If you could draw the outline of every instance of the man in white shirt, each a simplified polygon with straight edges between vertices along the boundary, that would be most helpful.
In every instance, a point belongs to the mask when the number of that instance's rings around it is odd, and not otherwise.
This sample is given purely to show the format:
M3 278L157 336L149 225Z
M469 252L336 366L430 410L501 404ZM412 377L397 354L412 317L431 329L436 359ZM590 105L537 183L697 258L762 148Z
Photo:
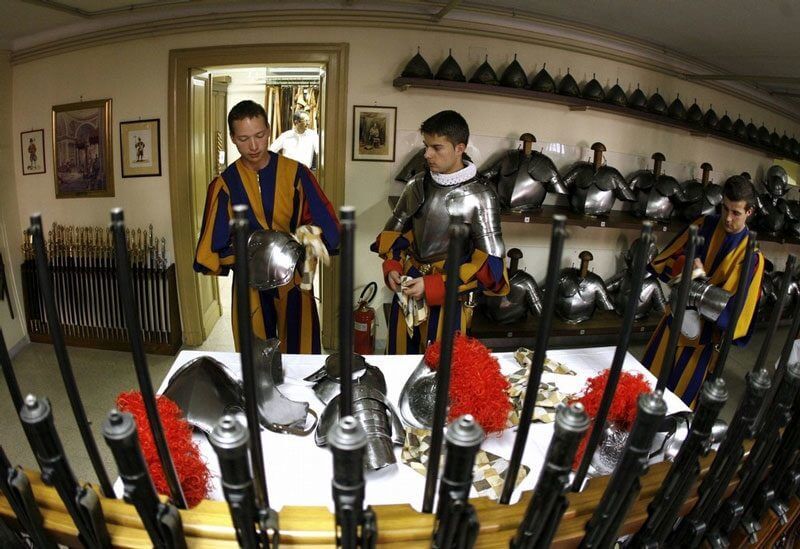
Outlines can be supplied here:
M310 120L308 113L302 111L298 111L293 114L293 129L286 131L279 135L273 143L269 146L269 150L297 161L310 168L315 155L319 155L319 137L316 131L309 128Z

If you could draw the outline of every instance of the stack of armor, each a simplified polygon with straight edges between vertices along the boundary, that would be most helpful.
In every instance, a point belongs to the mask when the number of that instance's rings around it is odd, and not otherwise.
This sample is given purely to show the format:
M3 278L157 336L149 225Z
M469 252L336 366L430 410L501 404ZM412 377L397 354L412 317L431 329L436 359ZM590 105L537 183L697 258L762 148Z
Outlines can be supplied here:
M614 309L619 315L623 316L632 284L632 275L633 263L638 247L642 245L642 240L637 238L626 252L624 256L625 268L613 276L605 282L607 290L613 295ZM666 299L657 277L647 271L642 286L636 311L635 320L645 319L654 309L660 316L666 312ZM658 253L655 243L651 241L647 254L647 261L648 265Z
M672 177L661 173L661 168L665 157L661 152L656 152L651 157L654 161L653 170L642 170L635 173L629 181L630 188L638 195L632 210L637 217L649 219L661 222L668 222L673 212L674 204L680 189L678 181Z
M767 192L758 194L756 198L757 206L757 212L753 220L754 227L760 232L772 235L776 235L782 232L788 218L794 217L788 202L783 197L789 190L788 176L784 168L774 164L768 170L763 184ZM797 222L796 218L791 221Z
M563 181L552 160L544 154L532 150L532 145L537 141L532 133L523 133L519 138L523 144L523 148L509 151L489 169L483 172L483 176L489 180L496 191L502 209L517 212L526 212L536 210L540 208L548 192L564 195L568 194Z
M683 182L678 198L681 203L677 211L677 216L684 221L691 222L700 217L716 213L723 196L722 187L710 182L709 175L713 168L709 163L701 163L702 177L701 182L694 179Z
M611 210L617 198L631 202L636 200L635 194L631 191L622 175L614 168L603 164L603 153L607 148L601 143L597 142L593 144L591 148L594 152L593 163L579 161L572 167L564 178L564 182L570 194L570 205L574 212L591 216L607 216Z
M576 324L590 319L598 306L604 310L614 310L614 306L609 296L604 282L601 277L588 269L589 262L593 259L593 255L588 251L582 251L579 255L582 264L579 269L571 268L563 269L560 274L556 310L559 316L568 323Z
M541 315L542 307L542 293L534 277L528 273L519 269L518 264L523 255L519 249L513 248L506 253L510 259L510 265L508 270L509 282L509 293L504 296L495 296L483 295L483 308L487 317L491 320L503 324L507 324L523 320L529 314Z

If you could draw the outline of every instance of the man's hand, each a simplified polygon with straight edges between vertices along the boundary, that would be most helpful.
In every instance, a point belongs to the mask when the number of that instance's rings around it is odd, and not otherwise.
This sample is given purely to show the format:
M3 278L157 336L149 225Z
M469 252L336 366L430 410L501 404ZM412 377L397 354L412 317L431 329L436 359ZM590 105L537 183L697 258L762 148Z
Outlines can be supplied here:
M699 269L705 271L703 263L700 258L696 257L695 257L693 265L694 270L695 269Z
M401 282L401 276L399 272L395 271L390 271L387 276L387 282L390 289L395 293L399 291Z
M407 296L418 300L423 298L425 291L424 280L421 276L420 278L416 278L406 282L402 287L402 292Z

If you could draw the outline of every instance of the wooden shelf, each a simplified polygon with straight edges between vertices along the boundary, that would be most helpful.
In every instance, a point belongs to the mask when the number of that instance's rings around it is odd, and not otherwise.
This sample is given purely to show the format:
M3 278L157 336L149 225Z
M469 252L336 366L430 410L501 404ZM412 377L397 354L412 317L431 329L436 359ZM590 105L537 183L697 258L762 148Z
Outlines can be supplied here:
M566 225L587 228L591 227L617 229L641 230L642 220L628 211L612 210L607 217L593 217L575 213L568 206L546 205L535 211L523 213L508 212L501 214L501 222L508 223L539 224L550 225L554 214L563 214L566 218ZM800 239L782 235L758 234L758 240L764 242L773 242L790 245L800 246ZM678 232L686 227L687 223L674 219L668 223L654 222L654 232ZM389 205L393 209L399 198L398 196L388 196Z
M572 346L586 346L617 343L623 318L612 311L606 311L597 309L590 320L576 324L567 323L557 317L553 320L549 347ZM529 316L523 321L509 324L499 324L488 319L480 309L475 309L469 335L483 341L492 349L508 348L533 345L539 321L539 317ZM638 340L649 338L657 326L661 316L653 313L643 320L635 323L632 333L633 337Z
M692 124L649 112L602 102L594 101L580 97L572 97L551 93L483 84L419 78L401 78L394 79L393 84L398 89L405 90L412 88L430 89L474 93L545 102L563 105L574 111L594 110L645 121L655 124L685 131L696 137L710 137L764 154L771 158L800 162L800 157L786 157L782 152L748 141L743 141L730 134Z

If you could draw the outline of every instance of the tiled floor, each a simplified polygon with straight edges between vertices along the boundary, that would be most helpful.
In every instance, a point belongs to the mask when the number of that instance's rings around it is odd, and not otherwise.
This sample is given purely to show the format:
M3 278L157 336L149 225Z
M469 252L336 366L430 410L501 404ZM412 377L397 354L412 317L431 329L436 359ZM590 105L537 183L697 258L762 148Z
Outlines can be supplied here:
M110 476L116 477L116 467L101 434L100 425L114 404L115 396L121 392L137 388L135 373L129 353L70 348L70 358L96 441ZM55 421L67 455L77 476L94 482L96 478L82 444L59 373L52 346L40 344L30 344L15 357L13 363L23 394L30 393L49 398L53 407ZM5 385L0 383L0 418L0 442L13 463L33 467L35 462L25 439ZM760 350L765 332L759 330L746 348L732 348L725 376L731 397L721 416L728 419L732 416L742 392L744 376L751 368ZM229 316L224 316L218 323L212 334L200 349L210 351L233 350ZM173 357L147 355L153 384L157 386L173 362ZM767 364L772 365L776 361L788 329L784 327L778 333L771 348L767 350ZM640 357L645 346L639 345L630 349L634 356ZM229 291L222 287L223 295L229 295Z

